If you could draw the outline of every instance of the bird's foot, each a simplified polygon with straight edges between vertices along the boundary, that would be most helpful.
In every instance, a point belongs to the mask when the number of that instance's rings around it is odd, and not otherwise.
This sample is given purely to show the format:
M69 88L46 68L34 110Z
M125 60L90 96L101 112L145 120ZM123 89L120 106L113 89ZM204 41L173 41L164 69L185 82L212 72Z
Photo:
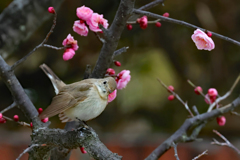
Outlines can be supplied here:
M78 121L80 125L81 126L85 128L89 128L89 127L86 122L81 120L77 117L76 118Z

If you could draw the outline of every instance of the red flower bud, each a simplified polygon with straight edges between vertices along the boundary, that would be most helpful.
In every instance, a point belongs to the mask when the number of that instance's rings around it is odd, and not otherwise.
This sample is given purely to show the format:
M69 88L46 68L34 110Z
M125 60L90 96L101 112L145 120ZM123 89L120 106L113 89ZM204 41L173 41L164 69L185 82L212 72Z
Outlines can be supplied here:
M114 75L115 74L115 70L111 68L108 68L106 73L110 75Z
M209 31L207 31L207 34L210 38L212 35L213 34Z
M6 123L6 119L2 118L0 118L0 123Z
M43 109L42 108L38 108L38 112L40 115L43 111Z
M31 121L30 126L32 129L33 127L33 125Z
M219 126L224 126L226 122L226 118L223 116L219 116L221 117L217 117L217 122Z
M49 120L48 117L45 118L41 120L43 123L49 122L47 121Z
M175 96L174 95L170 95L168 98L169 102L170 101L174 100Z
M200 92L202 92L203 91L202 88L200 86L198 86L194 90L195 93L198 95L200 95ZM200 91L200 92L199 91Z
M171 93L173 93L169 91L174 91L174 87L170 85L169 87L168 85L168 92Z
M155 25L157 27L161 27L161 23L160 22L156 22Z
M167 12L162 15L165 17L169 17L169 13Z
M53 7L49 7L48 10L49 13L54 14L55 14L55 9Z
M14 118L14 121L18 122L19 120L19 116L18 115L14 115L13 120Z
M128 30L132 30L132 28L133 28L131 24L128 24L127 27Z
M2 118L3 117L1 112L0 114L0 118Z
M88 152L83 148L85 147L79 147L82 153L85 154Z
M114 64L119 67L120 65L121 67L121 63L118 61L114 61Z

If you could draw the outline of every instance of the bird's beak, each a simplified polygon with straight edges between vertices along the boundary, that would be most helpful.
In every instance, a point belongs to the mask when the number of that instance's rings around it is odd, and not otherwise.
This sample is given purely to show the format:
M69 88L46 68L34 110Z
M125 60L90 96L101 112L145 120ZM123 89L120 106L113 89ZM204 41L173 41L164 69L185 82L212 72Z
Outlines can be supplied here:
M113 92L112 91L111 89L108 89L108 92L109 94Z

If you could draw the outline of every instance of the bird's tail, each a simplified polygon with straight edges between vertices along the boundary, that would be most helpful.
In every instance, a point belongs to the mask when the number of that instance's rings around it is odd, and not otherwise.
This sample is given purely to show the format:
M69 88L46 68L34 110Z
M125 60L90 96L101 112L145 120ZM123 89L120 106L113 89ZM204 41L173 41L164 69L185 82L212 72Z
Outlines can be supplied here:
M40 64L40 67L48 77L51 81L55 90L55 93L58 94L60 89L66 85L63 81L61 81L58 77L46 64L42 64L41 66Z

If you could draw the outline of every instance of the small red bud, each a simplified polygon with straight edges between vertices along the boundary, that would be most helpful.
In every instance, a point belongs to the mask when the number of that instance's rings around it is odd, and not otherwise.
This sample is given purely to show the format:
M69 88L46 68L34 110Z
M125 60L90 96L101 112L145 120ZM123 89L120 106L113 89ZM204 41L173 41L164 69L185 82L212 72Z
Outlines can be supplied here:
M121 67L121 63L118 61L114 61L114 64L119 67L120 65Z
M217 122L219 126L224 126L226 122L226 118L223 116L219 116L221 117L217 117Z
M3 117L1 112L0 114L0 118L2 118Z
M169 17L169 13L167 12L162 15L165 17Z
M14 121L18 122L19 120L19 116L18 115L14 115L13 120L14 118Z
M30 126L32 129L33 127L33 125L31 121Z
M55 14L55 9L53 7L49 7L48 10L49 13L54 14Z
M170 95L168 98L169 102L170 101L174 100L175 96L174 95Z
M6 120L4 118L0 118L0 123L6 123Z
M216 97L218 94L217 90L214 88L210 88L208 91L208 96L209 94L210 98L212 97Z
M212 35L213 34L209 31L207 31L207 34L210 38Z
M200 92L202 92L203 91L202 88L200 86L198 86L194 90L195 93L198 95L200 95ZM199 91L200 91L200 92Z
M48 117L45 118L41 120L43 123L49 122L47 121L49 120Z
M157 27L161 27L161 23L160 22L156 22L155 25Z
M127 27L128 30L132 30L133 26L130 24L128 24Z
M40 115L43 111L43 109L42 108L38 108L38 112Z
M111 68L108 68L106 73L110 75L114 75L115 74L115 70Z
M174 91L174 87L170 85L169 87L168 85L168 92L171 93L170 91Z
M83 148L85 147L79 147L82 153L85 154L88 152Z

